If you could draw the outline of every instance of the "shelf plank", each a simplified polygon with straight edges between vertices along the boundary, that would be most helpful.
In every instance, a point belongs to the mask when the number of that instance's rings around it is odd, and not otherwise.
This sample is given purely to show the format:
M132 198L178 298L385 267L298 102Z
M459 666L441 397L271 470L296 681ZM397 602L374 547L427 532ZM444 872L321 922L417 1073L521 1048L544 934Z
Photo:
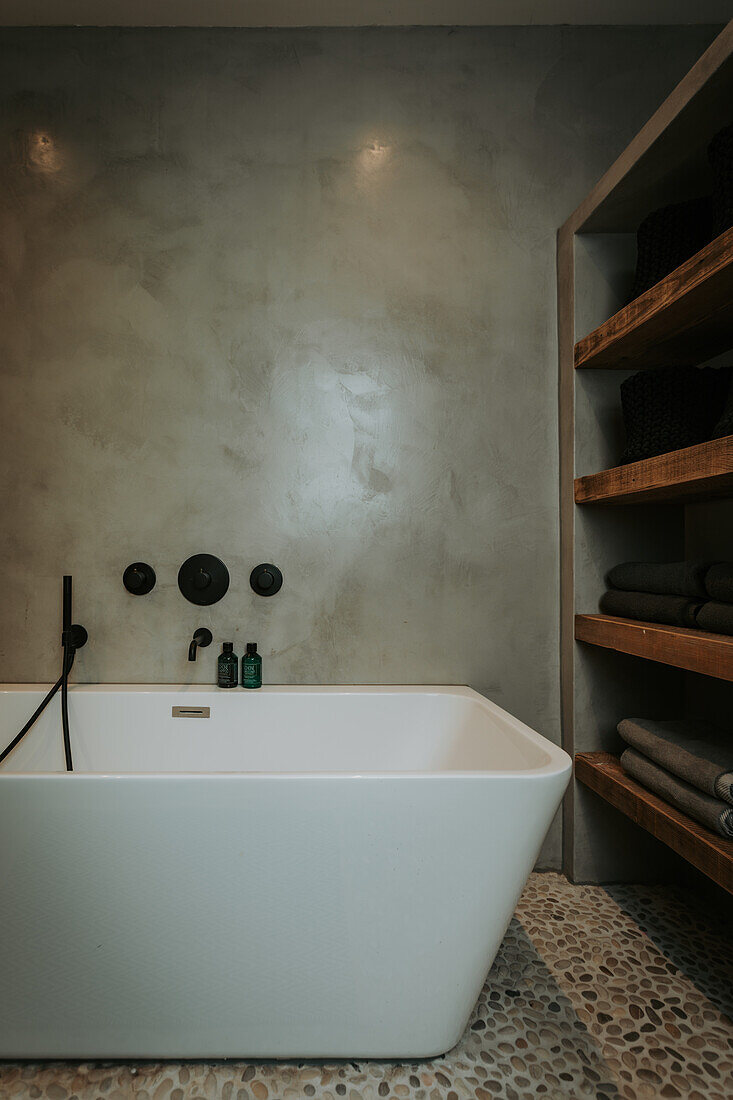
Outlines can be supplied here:
M715 440L578 478L574 481L574 496L576 504L597 503L620 504L678 501L691 502L733 495L733 434Z
M654 367L697 364L733 347L733 227L711 242L660 282L629 304L575 345L574 362L576 368L646 369Z
M603 233L634 232L645 215L656 208L703 193L710 183L707 144L715 133L730 122L730 106L733 96L733 25L731 21L673 90L566 222L571 233Z
M726 890L733 893L733 841L722 838L691 819L643 787L624 772L617 757L608 753L576 753L575 760L575 775L578 780L591 789Z
M692 629L645 622L599 614L575 615L575 639L579 641L728 681L733 681L733 637Z

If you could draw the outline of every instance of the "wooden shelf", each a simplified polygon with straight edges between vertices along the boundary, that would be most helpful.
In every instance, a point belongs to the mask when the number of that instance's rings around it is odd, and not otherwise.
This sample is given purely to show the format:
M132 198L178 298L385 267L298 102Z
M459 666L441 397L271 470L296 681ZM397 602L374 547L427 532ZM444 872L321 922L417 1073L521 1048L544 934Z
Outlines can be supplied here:
M724 496L733 495L733 434L715 440L575 479L574 494L576 504L597 503L619 504L681 501L690 502Z
M733 347L733 227L718 237L660 282L629 304L575 345L574 362L576 368L644 369L653 367L697 364Z
M728 681L733 681L733 636L721 635L698 630L639 621L598 614L575 616L575 639L579 641Z
M729 892L733 893L733 841L722 838L691 819L640 785L623 771L619 759L611 754L600 752L575 754L575 774L576 778Z
M712 193L713 181L707 151L711 138L730 122L733 87L733 23L732 19L557 232L560 498L560 683L563 744L573 755L591 698L597 731L583 729L583 749L606 748L601 730L611 729L621 714L667 705L684 715L685 669L697 674L695 703L712 719L723 720L728 682L733 684L733 637L598 614L575 615L583 594L597 589L598 573L625 559L653 561L695 550L696 556L725 557L727 507L680 509L679 504L733 496L733 435L614 469L576 468L578 445L596 439L600 455L612 426L612 379L578 373L598 369L622 371L699 365L722 353L733 355L733 226L588 335L588 329L618 307L618 275L627 265L629 251L642 220L657 208ZM676 812L623 775L617 759L598 753L576 757L576 776L733 892L733 842L723 841ZM563 869L581 881L598 881L640 870L632 851L621 851L608 814L598 814L597 800L578 783L568 791Z
M586 197L572 217L573 232L602 233L634 232L642 219L652 210L703 193L709 188L710 170L707 158L707 145L714 134L730 122L730 105L733 100L733 23L729 23Z

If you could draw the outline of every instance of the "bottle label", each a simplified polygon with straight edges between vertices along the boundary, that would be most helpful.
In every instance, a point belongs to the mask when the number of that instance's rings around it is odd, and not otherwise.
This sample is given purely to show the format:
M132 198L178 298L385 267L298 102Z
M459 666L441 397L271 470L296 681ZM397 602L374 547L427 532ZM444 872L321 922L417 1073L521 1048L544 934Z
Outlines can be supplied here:
M257 688L261 686L261 667L257 661L247 660L243 660L242 665L242 686L246 687Z

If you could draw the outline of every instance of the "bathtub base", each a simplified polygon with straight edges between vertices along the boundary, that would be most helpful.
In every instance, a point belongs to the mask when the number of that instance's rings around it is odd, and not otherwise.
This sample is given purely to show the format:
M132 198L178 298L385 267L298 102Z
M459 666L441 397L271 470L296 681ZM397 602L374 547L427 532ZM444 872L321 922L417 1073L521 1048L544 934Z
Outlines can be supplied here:
M410 778L343 780L244 776L84 777L28 776L6 786L0 812L2 834L0 924L0 1058L430 1058L451 1048L461 1036L540 846L549 807L539 812L532 785L509 779Z

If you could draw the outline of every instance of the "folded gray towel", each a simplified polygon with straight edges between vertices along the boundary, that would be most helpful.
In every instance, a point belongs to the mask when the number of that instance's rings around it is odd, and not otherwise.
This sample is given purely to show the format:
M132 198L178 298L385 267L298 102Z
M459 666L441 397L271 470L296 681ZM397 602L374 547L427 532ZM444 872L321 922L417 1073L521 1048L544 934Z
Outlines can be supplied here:
M711 601L707 601L700 606L696 615L696 624L699 629L722 634L733 635L733 604Z
M696 613L702 602L682 596L663 595L622 591L614 589L605 592L600 601L600 609L604 614L646 621L693 628L696 624Z
M627 591L706 598L708 594L705 585L705 579L711 565L709 560L686 561L665 563L649 562L628 562L620 564L611 569L607 578L609 584L614 588Z
M711 565L705 576L705 586L707 593L712 600L733 603L733 562L719 562Z
M617 728L624 741L664 769L711 796L733 805L733 736L710 723L698 720L657 721L640 718L621 720Z
M725 803L707 795L674 776L632 748L625 750L621 757L621 764L625 771L645 787L681 811L721 836L728 838L733 837L733 808Z

